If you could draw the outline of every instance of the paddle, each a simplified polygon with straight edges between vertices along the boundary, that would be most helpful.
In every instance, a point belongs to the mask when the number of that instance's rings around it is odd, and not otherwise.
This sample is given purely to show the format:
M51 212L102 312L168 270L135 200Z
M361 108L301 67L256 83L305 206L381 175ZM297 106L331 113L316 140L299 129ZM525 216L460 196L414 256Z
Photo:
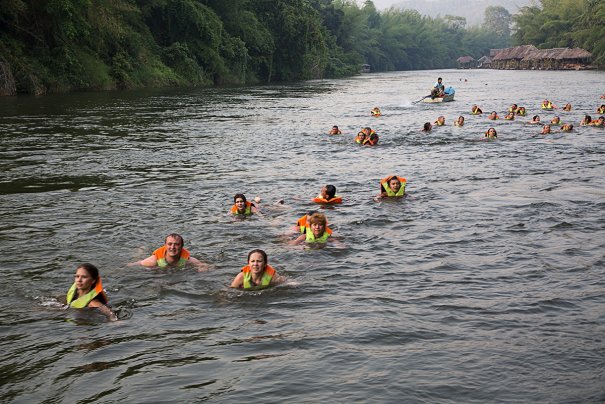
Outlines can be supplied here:
M425 96L419 100L412 103L413 104L415 104L429 97L431 97L430 93L429 95Z

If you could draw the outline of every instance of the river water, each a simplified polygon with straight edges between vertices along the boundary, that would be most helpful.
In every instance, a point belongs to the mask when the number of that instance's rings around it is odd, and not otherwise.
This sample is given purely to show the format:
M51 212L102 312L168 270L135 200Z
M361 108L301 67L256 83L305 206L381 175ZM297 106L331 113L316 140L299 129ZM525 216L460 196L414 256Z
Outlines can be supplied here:
M0 240L3 252L0 305L1 377L0 402L93 402L443 402L603 402L605 398L605 169L605 129L578 125L585 112L595 117L605 73L599 72L462 71L448 70L363 75L348 79L243 88L96 93L0 98ZM312 250L286 245L288 230L304 212L314 208L310 200L326 183L334 184L345 203L325 212L340 244ZM68 290L80 261L98 265L112 305L123 319L109 324L99 315L63 310L55 298ZM145 269L126 265L150 255L171 231L181 233L192 255L211 265L211 272ZM271 264L289 280L286 285L260 292L242 292L227 288L253 248L265 248ZM226 214L236 192L261 197L263 216L237 222ZM390 173L408 178L408 198L375 202L379 179ZM416 103L439 76L457 89L456 101L443 104ZM502 114L512 102L526 106L529 115L512 122L468 114L473 103ZM539 127L526 123L534 113L549 121L556 113L575 126L575 132L541 135ZM362 126L373 126L381 137L378 147L359 147L352 140ZM571 112L539 110L543 98L574 105ZM447 123L428 134L420 132L423 123L443 115ZM497 141L480 141L490 125L498 130ZM467 124L460 129L452 125L456 116L465 115ZM326 136L331 125L339 125L344 135ZM369 109L379 105L384 116L372 119Z

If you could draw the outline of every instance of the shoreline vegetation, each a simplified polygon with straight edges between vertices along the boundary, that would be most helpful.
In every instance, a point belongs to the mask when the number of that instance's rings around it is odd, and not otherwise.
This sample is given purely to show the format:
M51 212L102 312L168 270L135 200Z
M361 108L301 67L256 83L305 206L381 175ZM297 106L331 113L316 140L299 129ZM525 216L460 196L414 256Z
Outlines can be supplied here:
M243 85L345 77L358 74L363 64L373 72L451 68L457 67L456 59L462 54L478 57L494 49L506 48L514 44L533 44L539 48L577 46L592 52L594 65L603 67L605 62L605 3L592 0L541 0L541 6L524 7L512 17L505 8L492 6L485 9L485 24L467 28L465 18L448 15L432 17L424 16L413 10L390 9L379 12L370 0L361 4L348 0L46 0L32 2L12 0L0 2L0 95L63 93L75 91L99 91L158 87ZM511 34L510 26L514 21L517 30Z

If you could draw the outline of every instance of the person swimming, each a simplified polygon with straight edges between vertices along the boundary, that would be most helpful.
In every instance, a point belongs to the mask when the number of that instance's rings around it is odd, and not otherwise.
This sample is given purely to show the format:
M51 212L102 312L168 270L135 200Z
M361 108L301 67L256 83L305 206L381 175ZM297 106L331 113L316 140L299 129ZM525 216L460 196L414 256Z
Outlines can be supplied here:
M549 124L545 124L542 129L541 134L550 134L551 132L551 127Z
M229 212L234 215L240 215L249 216L253 214L259 212L255 204L246 200L246 197L242 194L237 194L233 197L234 203Z
M380 180L380 192L377 196L377 198L396 197L400 197L405 195L405 189L407 181L404 177L400 177L395 175L391 175Z
M483 113L483 112L480 107L479 108L476 104L471 107L471 114L474 115L478 115Z
M437 120L433 123L437 126L444 126L445 124L445 117L442 115L437 118Z
M496 111L492 111L488 117L488 119L493 120L498 120L499 118L499 117Z
M336 135L343 134L337 125L333 125L331 129L328 134L331 135Z
M488 139L493 139L497 138L497 133L495 129L496 128L491 127L485 132L485 136L484 137Z
M375 117L378 117L382 115L381 112L381 111L378 107L374 107L371 111L371 115Z
M425 122L424 126L423 124L423 130L421 131L426 132L430 132L432 129L432 124L429 122Z
M313 202L317 203L326 204L335 204L342 203L342 198L336 195L336 187L332 185L326 185L321 189L320 193L317 197L313 198Z
M539 115L534 115L531 121L527 123L532 124L537 124L542 125L541 121L540 123L540 119Z
M286 279L277 273L275 269L268 264L268 257L264 250L256 249L248 253L247 263L233 280L230 285L231 288L237 288L247 290L254 290L263 289L283 283Z
M327 230L327 218L323 214L315 212L308 219L304 234L302 234L294 240L290 241L290 244L313 243L326 244L332 233Z
M515 114L514 112L513 112L506 113L508 114L504 116L505 121L506 120L514 120L515 118Z
M526 108L522 106L520 107L518 107L516 113L519 116L526 116Z
M454 121L454 126L459 127L465 126L464 125L465 120L464 116L459 116L455 122Z
M108 299L102 284L101 278L97 267L89 263L82 263L77 267L74 279L74 282L66 294L65 301L68 307L77 309L88 308L93 308L97 309L107 317L111 321L115 321L118 319L116 314L107 306Z

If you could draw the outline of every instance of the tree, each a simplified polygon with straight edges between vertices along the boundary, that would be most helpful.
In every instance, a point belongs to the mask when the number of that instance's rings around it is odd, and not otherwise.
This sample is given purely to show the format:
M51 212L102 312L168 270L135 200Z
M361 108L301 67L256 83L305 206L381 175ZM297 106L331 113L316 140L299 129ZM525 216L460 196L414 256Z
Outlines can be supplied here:
M484 22L483 27L492 31L499 37L508 39L510 36L511 15L506 8L499 6L489 6L485 9L484 16Z

